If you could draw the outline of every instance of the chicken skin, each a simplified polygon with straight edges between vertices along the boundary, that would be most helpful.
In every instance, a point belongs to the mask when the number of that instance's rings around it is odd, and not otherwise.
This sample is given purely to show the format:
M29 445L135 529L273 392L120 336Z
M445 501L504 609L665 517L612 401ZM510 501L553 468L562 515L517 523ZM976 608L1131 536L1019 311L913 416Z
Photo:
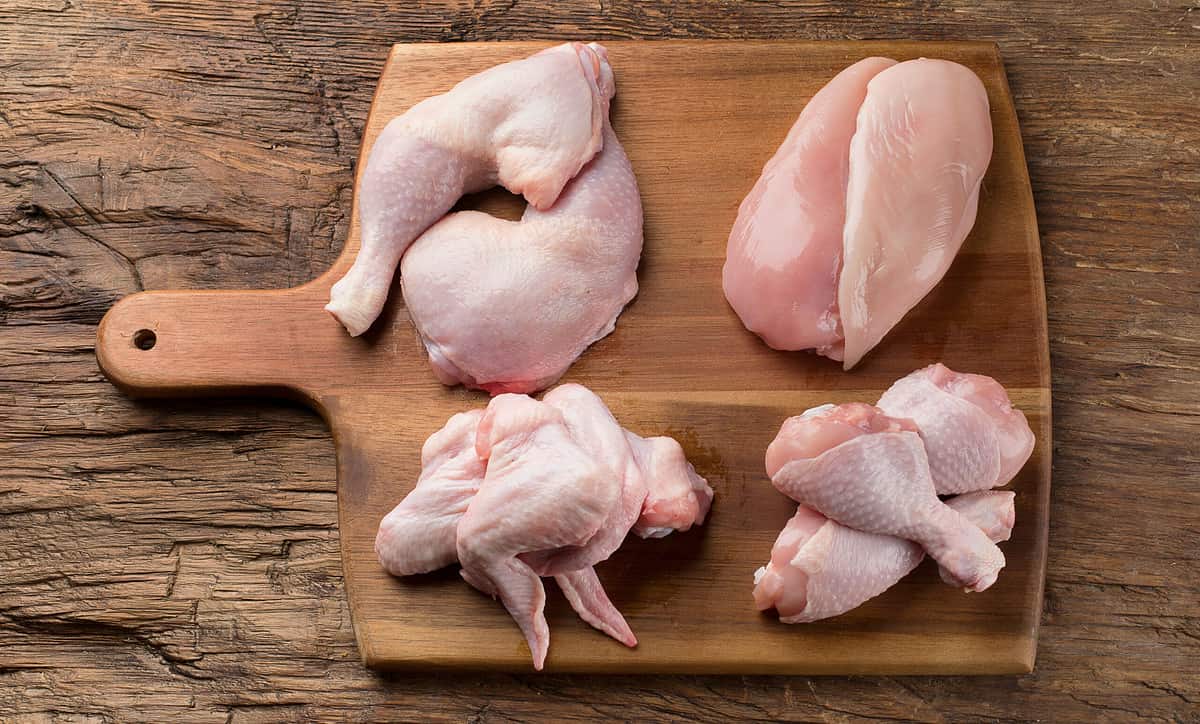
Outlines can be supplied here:
M333 286L327 308L355 337L366 331L381 313L398 263L411 243L432 224L446 214L462 195L499 185L523 196L536 209L549 209L566 185L603 146L602 132L615 86L605 50L597 44L565 43L518 61L502 64L465 79L447 93L424 100L387 124L370 151L359 187L361 248L348 274Z

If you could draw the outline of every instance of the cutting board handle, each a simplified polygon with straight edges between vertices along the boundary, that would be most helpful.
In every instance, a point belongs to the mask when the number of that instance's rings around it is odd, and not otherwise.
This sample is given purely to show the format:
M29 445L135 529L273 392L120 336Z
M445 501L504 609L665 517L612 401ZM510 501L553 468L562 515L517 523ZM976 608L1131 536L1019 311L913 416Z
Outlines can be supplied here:
M98 328L96 351L100 368L112 383L134 396L172 396L257 391L280 394L305 393L305 373L323 335L312 332L337 326L315 300L310 300L298 289L262 291L155 291L133 294L121 300L105 315Z

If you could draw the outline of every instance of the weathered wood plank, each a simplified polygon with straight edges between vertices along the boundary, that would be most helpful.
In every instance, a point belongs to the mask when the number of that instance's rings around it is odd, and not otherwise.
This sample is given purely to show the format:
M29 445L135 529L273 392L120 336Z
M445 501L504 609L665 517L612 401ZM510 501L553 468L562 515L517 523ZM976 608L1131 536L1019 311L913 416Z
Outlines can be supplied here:
M259 721L344 718L525 719L553 712L564 718L851 719L874 716L956 721L1011 719L1196 720L1200 689L1200 571L1195 544L1200 486L1200 316L1200 127L1194 122L1200 87L1200 10L1186 2L1095 3L1068 9L1057 3L912 3L883 0L856 6L801 2L694 4L504 2L428 3L406 10L377 3L276 2L243 8L222 3L13 1L0 10L0 713L54 720L150 719ZM332 450L319 419L297 408L266 403L131 403L101 379L90 349L95 323L116 298L142 288L284 287L313 276L331 263L345 238L352 168L374 85L391 42L566 37L601 38L680 37L994 39L1001 44L1024 136L1043 240L1054 378L1055 459L1050 561L1037 673L1025 677L877 679L505 676L380 678L360 669L342 593L337 551Z

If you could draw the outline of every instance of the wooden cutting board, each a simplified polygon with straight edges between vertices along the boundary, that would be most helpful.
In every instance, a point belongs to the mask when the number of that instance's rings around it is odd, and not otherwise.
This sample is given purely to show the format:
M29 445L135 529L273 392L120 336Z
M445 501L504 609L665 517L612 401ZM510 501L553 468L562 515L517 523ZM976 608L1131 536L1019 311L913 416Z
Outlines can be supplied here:
M1024 672L1033 668L1046 557L1050 471L1050 383L1044 289L1035 214L1017 121L998 50L989 43L680 41L606 43L618 82L612 120L637 172L645 207L645 251L639 272L641 293L620 318L615 332L589 349L563 379L587 385L603 397L621 423L642 435L674 435L717 493L707 525L661 540L630 540L598 570L614 603L623 611L641 643L631 651L583 624L548 581L551 644L547 671L850 674L967 674ZM868 55L950 58L974 69L988 88L996 147L982 191L977 224L945 279L852 373L812 354L773 352L743 328L722 297L720 275L727 235L741 200L809 97L843 67ZM347 593L360 652L369 667L531 670L528 648L504 608L460 581L455 569L399 581L382 572L372 549L378 522L410 489L418 475L420 444L454 412L486 404L485 395L442 387L431 375L395 285L387 311L369 334L355 340L322 310L331 284L346 272L359 246L359 228L352 222L344 251L331 270L308 284L288 290L145 292L118 302L99 325L97 355L107 377L136 396L271 394L303 399L326 419L336 443L341 544ZM872 401L897 378L934 361L999 379L1029 419L1039 441L1030 461L1015 481L1017 522L999 583L983 594L964 594L941 583L929 560L896 587L849 614L817 624L788 626L754 610L751 577L796 506L773 489L763 471L763 452L784 418L822 402ZM358 168L384 123L416 102L494 64L526 56L550 42L395 45L381 77L366 128ZM464 203L515 219L522 205L514 198L495 191Z

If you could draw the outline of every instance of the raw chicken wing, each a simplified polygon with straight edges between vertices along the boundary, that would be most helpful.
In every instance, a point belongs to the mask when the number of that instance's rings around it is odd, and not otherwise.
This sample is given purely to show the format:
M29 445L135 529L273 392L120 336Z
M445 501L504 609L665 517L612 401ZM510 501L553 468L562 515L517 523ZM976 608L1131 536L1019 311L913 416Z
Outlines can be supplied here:
M476 449L479 456L488 460L484 481L458 525L457 548L464 580L486 594L498 597L517 623L529 644L536 670L542 668L549 645L549 632L544 615L545 593L539 574L520 558L525 554L587 544L599 531L619 499L621 483L606 466L599 464L573 439L559 409L524 396L508 394L497 397L489 405L477 430Z
M914 569L926 555L919 545L903 538L862 532L842 525L802 505L780 534L772 550L770 562L755 573L754 597L759 610L776 609L783 623L810 622L842 614L885 591ZM1013 493L988 491L959 496L945 503L963 515L993 542L1008 540L1015 519Z
M585 622L628 647L634 647L638 643L636 637L622 615L609 599L593 567L589 566L578 570L556 574L554 579L572 607Z
M671 437L643 438L625 430L628 442L646 481L647 494L643 503L640 516L631 530L641 538L661 538L675 531L686 531L693 525L702 525L711 505L714 491L687 460L679 443Z
M415 489L381 521L376 541L376 552L383 567L391 574L401 576L426 573L457 562L457 526L484 478L486 461L478 457L475 447L476 430L485 410L474 410L452 416L444 428L429 438L422 449L422 473ZM621 615L610 602L591 566L553 576L572 606L585 621L629 646L636 645L636 639Z
M455 415L423 448L423 471L417 487L382 521L375 546L382 565L395 576L423 573L459 560L463 565L462 577L483 592L499 597L524 632L539 669L547 651L549 634L543 611L545 596L540 577L552 575L574 610L588 623L630 647L638 643L631 629L606 594L593 566L611 556L631 529L643 537L659 537L703 522L714 492L687 462L678 443L668 437L642 438L622 428L598 396L580 385L565 384L549 392L541 403L523 395L501 394L486 409Z
M428 439L421 450L422 472L414 489L381 522L375 544L376 553L385 570L394 575L401 576L431 572L457 561L456 532L459 521L483 480L485 465L475 452L475 433L484 410L474 410L453 415L443 428Z
M524 560L541 575L552 575L591 566L608 558L621 544L630 529L639 518L647 493L646 480L631 451L625 432L599 397L583 386L576 384L564 384L544 395L543 403L559 410L570 436L612 479L618 487L618 496L596 534L580 546L525 555Z

